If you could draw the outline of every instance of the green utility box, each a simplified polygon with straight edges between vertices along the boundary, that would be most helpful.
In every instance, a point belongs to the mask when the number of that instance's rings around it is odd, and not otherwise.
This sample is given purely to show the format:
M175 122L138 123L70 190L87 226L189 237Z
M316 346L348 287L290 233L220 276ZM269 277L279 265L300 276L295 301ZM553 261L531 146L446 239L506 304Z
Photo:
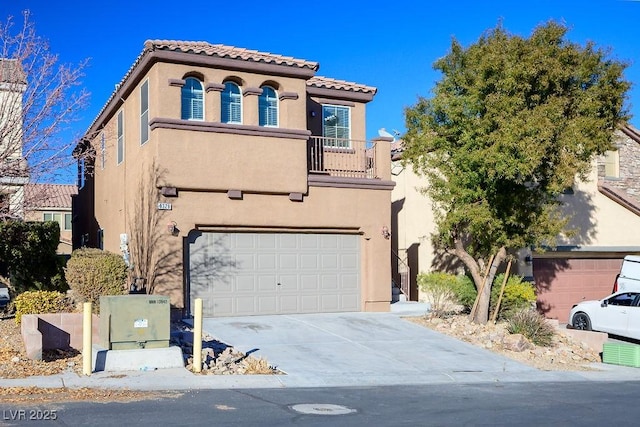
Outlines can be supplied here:
M605 363L635 367L640 367L640 345L618 343L603 343L603 362Z
M100 296L100 338L102 347L108 350L116 350L169 347L170 333L170 307L169 298L165 296L147 295L123 295L119 296Z

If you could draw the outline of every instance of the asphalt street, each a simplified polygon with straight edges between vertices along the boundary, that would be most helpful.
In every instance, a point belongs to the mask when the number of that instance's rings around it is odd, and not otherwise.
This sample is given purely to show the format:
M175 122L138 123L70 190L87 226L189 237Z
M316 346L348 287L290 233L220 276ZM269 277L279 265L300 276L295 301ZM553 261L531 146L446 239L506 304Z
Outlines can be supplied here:
M113 426L118 425L153 426L166 425L205 426L231 425L236 426L286 426L290 425L389 426L568 426L637 425L637 397L640 393L640 382L610 382L494 383L409 386L215 390L186 391L177 397L155 400L126 403L93 403L83 402L50 404L37 406L21 406L0 404L0 425L65 425ZM39 420L19 419L19 414L36 414L56 414L56 420Z

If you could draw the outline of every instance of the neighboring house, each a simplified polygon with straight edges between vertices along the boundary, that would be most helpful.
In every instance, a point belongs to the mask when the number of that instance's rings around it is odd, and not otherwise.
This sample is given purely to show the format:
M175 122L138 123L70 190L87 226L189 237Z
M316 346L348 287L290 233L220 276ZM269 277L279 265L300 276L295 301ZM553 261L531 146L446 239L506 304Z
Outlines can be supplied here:
M383 230L390 228L390 137L365 141L365 105L373 99L377 89L364 85L317 76L318 64L310 61L205 42L149 41L74 151L79 164L79 193L73 200L74 247L93 246L123 254L133 272L154 293L169 295L173 306L191 314L194 298L202 298L205 316L217 316L354 311L388 311L390 302L390 242Z
M26 163L23 154L22 128L23 94L26 89L26 78L19 61L10 59L0 58L0 219L23 218L24 186L29 180Z
M624 255L640 253L640 168L640 133L628 124L616 132L615 142L617 149L595 159L591 174L586 182L577 181L572 190L561 196L567 212L574 216L570 226L578 231L571 239L559 239L556 249L541 253L532 253L528 250L521 250L511 271L535 282L538 298L538 309L548 317L566 322L572 305L582 300L602 298L610 293ZM451 269L450 259L434 251L430 235L434 230L434 219L430 200L418 191L427 185L424 178L417 176L410 165L401 165L402 143L396 141L392 164L392 178L396 183L392 196L392 219L393 231L392 248L400 257L394 266L394 275L398 277L404 262L411 267L411 298L418 299L418 293L415 284L415 275L424 272Z
M60 242L58 246L57 253L67 255L72 253L72 196L77 195L77 186L64 184L27 184L25 187L25 220L30 221L54 221L58 223L60 227Z

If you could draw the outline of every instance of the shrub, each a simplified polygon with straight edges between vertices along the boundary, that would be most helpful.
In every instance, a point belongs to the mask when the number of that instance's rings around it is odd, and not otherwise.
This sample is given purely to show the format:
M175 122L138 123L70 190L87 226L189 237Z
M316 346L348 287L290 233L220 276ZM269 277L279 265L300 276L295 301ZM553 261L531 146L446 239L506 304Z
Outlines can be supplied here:
M470 312L473 305L477 296L477 291L473 282L472 279L465 275L457 275L455 283L453 289L457 303L463 306L463 311Z
M11 282L12 290L17 294L30 290L66 291L68 287L63 276L63 270L64 260L57 256L56 252L60 236L60 230L57 222L0 221L0 275L8 278Z
M553 339L555 332L554 328L546 320L541 314L532 309L523 309L513 313L508 321L507 328L508 332L512 334L521 334L535 344L541 346L548 346L552 345Z
M92 248L84 248L73 251L65 269L66 279L78 302L92 302L95 310L99 309L98 305L100 296L107 295L122 295L128 292L126 287L127 267L122 257L116 254Z
M15 313L15 320L17 324L20 324L22 316L26 314L32 314L55 313L71 311L72 307L71 301L65 294L55 291L27 291L18 295L12 302Z
M508 319L510 315L520 310L532 307L536 301L536 297L534 287L531 283L522 281L522 277L514 275L508 278L500 305L499 309L498 318L503 319ZM495 277L491 292L490 307L490 313L494 312L498 301L500 292L504 278L504 274L500 274Z
M455 276L450 274L437 272L418 275L418 285L423 292L427 301L430 305L430 315L437 317L443 317L453 312L456 299L454 289L457 280Z

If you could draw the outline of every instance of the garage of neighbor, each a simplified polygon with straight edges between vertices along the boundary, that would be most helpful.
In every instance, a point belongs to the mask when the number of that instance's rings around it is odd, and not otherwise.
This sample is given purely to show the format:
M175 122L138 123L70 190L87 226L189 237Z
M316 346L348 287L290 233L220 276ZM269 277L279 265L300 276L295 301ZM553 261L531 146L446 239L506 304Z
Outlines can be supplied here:
M192 308L194 298L203 298L203 316L212 317L281 314L360 311L360 236L353 234L283 233L242 233L204 232L189 244L189 292Z
M603 298L611 293L616 276L622 263L622 258L533 258L533 271L536 287L538 309L548 318L557 319L561 322L567 322L570 311L573 305L585 300L594 300Z

